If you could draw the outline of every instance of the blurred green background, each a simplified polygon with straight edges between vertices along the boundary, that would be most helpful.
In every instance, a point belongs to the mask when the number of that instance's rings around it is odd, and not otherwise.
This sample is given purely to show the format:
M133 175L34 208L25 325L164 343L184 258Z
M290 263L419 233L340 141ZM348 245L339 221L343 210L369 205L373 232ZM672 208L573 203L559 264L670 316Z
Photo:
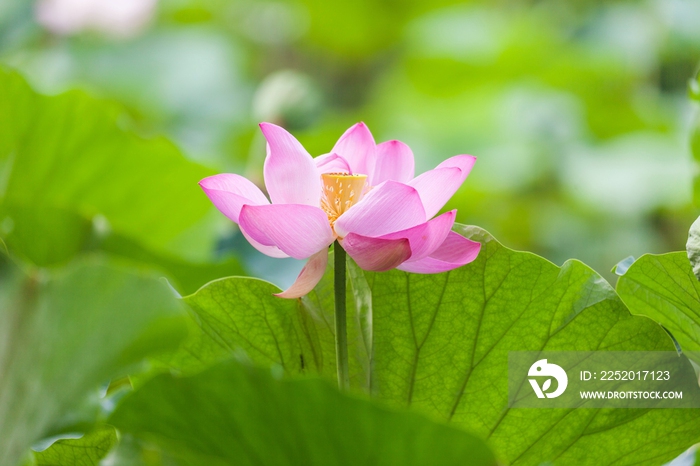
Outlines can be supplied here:
M695 116L687 94L687 81L694 76L700 53L700 3L695 0L601 1L376 1L126 0L122 2L66 0L0 1L0 62L20 70L34 88L50 95L77 88L121 105L119 124L145 137L164 135L174 141L189 159L216 172L237 172L261 182L264 143L256 124L261 121L277 122L293 132L314 156L328 152L345 129L360 119L368 124L378 142L397 138L412 146L420 173L454 154L476 154L478 162L464 186L446 207L459 209L458 222L483 226L509 247L536 252L558 264L573 256L610 278L610 268L626 256L683 249L689 225L697 215L691 202L693 169L687 145ZM200 263L239 257L246 272L288 286L302 264L293 260L281 261L263 257L236 234L235 226L213 211L203 223L171 247L170 272L179 267L186 283L202 285L205 277L192 268L175 262L183 258ZM145 246L119 239L112 249L134 258L154 254ZM208 273L214 278L243 271L231 261ZM101 231L104 217L91 217L93 231ZM124 170L140 171L138 156Z

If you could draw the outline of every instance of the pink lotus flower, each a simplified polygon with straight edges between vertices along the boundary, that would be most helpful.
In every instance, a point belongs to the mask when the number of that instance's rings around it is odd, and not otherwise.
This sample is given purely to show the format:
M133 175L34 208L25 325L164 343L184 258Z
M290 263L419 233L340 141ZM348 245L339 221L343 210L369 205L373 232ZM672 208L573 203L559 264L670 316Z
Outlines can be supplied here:
M475 157L467 155L454 156L415 178L413 152L401 141L388 141L377 145L365 124L358 123L346 131L328 154L313 158L294 137L281 127L263 122L260 127L268 143L264 171L264 181L271 201L249 180L236 174L220 174L203 179L199 184L217 208L240 227L242 234L258 251L273 257L290 257L309 260L292 286L276 296L287 298L299 298L312 290L322 277L328 260L328 248L336 239L361 268L372 271L386 271L394 268L415 273L436 273L451 270L473 261L478 255L480 244L451 231L457 212L453 210L433 218L462 184L475 162Z

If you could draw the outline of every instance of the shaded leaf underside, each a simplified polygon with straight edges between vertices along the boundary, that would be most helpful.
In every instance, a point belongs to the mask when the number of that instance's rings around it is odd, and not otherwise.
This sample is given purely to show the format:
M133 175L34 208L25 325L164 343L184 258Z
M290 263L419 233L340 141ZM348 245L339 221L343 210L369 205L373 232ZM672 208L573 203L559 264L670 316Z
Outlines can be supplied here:
M187 464L228 465L383 465L387 464L453 466L468 464L479 466L496 465L493 455L484 442L465 432L408 412L391 410L372 402L340 393L327 380L275 380L265 370L243 366L230 361L215 366L205 372L182 378L165 375L158 376L123 401L109 421L120 429L162 449Z
M77 264L62 274L50 277L25 277L16 270L0 278L0 464L13 466L35 441L75 425L91 425L98 414L98 387L113 378L123 375L146 357L157 352L175 349L185 335L185 325L180 304L162 282L150 275L132 273L124 269L105 264L88 262ZM15 270L5 266L4 271Z

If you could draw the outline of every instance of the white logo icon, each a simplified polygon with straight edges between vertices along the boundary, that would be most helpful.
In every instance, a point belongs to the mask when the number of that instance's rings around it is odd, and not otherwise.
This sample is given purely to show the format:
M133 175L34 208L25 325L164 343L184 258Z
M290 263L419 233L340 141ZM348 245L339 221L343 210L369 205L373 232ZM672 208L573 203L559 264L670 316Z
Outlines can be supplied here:
M543 359L535 362L529 369L528 376L544 377L548 377L540 388L536 379L528 379L538 398L555 398L561 395L566 389L568 382L568 378L566 373L559 365L547 363L547 359ZM551 386L552 378L556 379L557 383L557 389L550 393L546 392Z

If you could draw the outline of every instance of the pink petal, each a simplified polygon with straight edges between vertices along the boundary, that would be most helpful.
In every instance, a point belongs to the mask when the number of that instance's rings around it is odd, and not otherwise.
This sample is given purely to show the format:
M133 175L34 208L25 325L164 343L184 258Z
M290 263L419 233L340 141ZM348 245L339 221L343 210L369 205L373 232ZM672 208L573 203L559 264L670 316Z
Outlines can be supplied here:
M371 186L377 185L384 181L391 180L407 183L414 177L414 157L410 148L405 144L396 140L392 140L380 144L376 146L377 158L373 177L370 181Z
M393 181L387 181L374 188L361 200L338 218L335 223L335 232L342 237L346 236L351 232L365 236L376 237L412 227L426 221L425 212L417 190L407 185Z
M301 204L318 206L320 202L321 190L321 180L315 164L311 156L293 136L281 127L268 123L261 123L260 127L268 143L268 153L264 165L264 174L265 184L271 200L275 204Z
M472 261L477 257L480 250L481 244L465 238L454 232L450 232L446 239L440 247L428 257L414 261L409 260L397 267L400 270L416 273L438 273L451 270L466 264Z
M476 161L476 157L469 155L458 155L447 159L440 163L436 168L440 168L455 167L460 168L464 173L464 178L465 180L473 166Z
M319 156L314 159L319 174L332 173L352 173L349 165L347 161L335 153L330 153Z
M333 148L331 152L339 155L349 163L352 173L357 174L365 174L370 179L374 170L376 155L376 147L374 139L368 128L364 123L360 122L348 129L340 138Z
M472 156L464 155L458 155L447 160L438 165L435 169L428 171L420 175L407 184L417 189L423 202L428 219L435 215L453 195L465 180L475 162L476 158Z
M441 215L429 221L406 230L381 236L381 238L388 239L393 239L406 238L410 242L411 256L412 261L418 260L428 256L435 252L444 242L450 232L455 220L456 214L456 209Z
M376 271L386 271L394 268L411 257L411 251L409 240L405 238L392 239L373 238L351 233L340 241L341 245L355 261L359 267L365 270Z
M260 243L256 241L239 225L239 229L243 235L253 247L264 254L274 258L286 258L290 257L290 256L281 251L277 246L267 246Z
M326 269L328 258L328 249L324 248L311 256L293 284L287 290L274 295L278 297L290 299L302 297L310 292L322 278Z
M220 174L205 178L198 183L212 202L221 212L234 222L238 223L239 214L241 209L244 204L258 205L269 204L268 200L259 188L249 180L239 175L233 174Z
M327 216L320 208L298 204L273 204L269 205L256 206L244 205L240 214L240 224L243 230L254 240L264 246L276 246L288 255L297 259L305 259L331 244L334 240L334 236L329 224Z

